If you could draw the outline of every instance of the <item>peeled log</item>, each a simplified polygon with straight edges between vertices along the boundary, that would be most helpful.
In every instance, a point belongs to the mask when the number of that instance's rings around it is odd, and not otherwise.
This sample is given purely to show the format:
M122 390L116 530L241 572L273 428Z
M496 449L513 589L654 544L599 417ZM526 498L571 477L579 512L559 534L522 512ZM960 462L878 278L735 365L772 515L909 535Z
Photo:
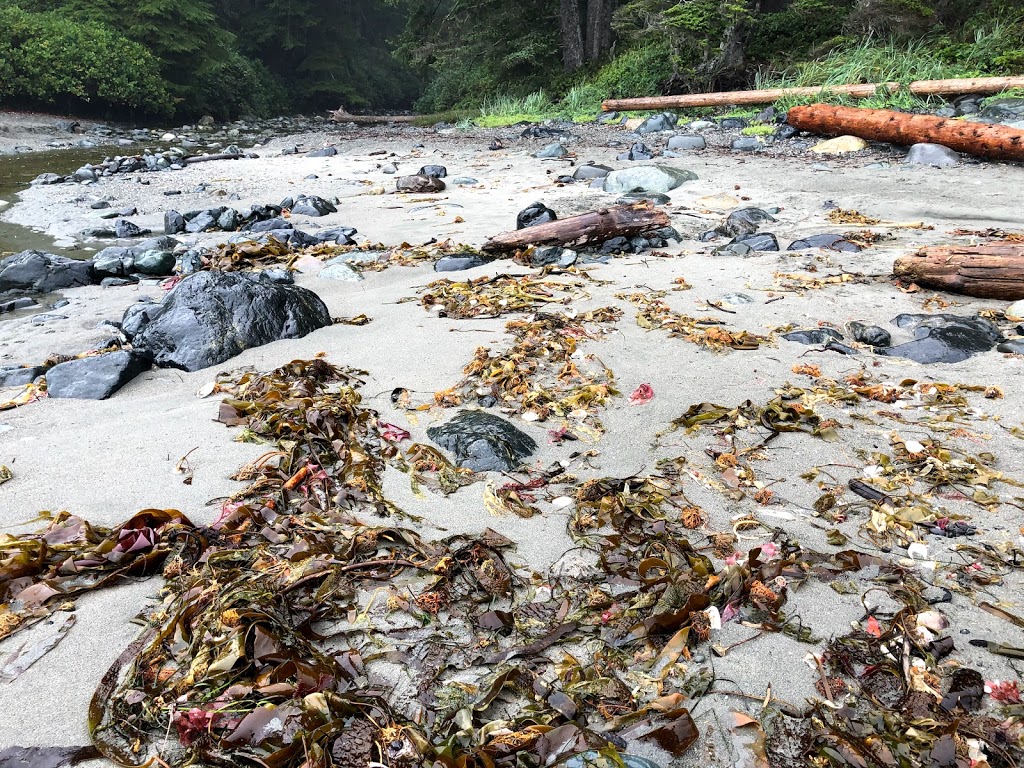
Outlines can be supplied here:
M814 97L825 94L845 95L854 98L869 98L881 91L894 93L904 88L916 95L994 94L1014 88L1024 88L1024 76L916 81L906 86L900 83L863 84L799 87L745 91L687 94L671 96L607 100L602 103L603 111L626 111L684 109L709 106L753 105L768 104L787 97Z
M923 248L914 255L899 258L895 261L893 272L896 277L912 281L926 288L976 297L1013 301L1024 299L1024 244L1009 242L994 242L975 246L940 246Z
M815 104L810 106L792 108L788 114L788 123L799 130L831 136L852 135L868 140L904 145L923 143L940 144L956 151L996 160L1015 161L1024 160L1024 131L1000 125L993 125L941 118L929 115L918 115L889 111Z
M665 212L656 209L648 201L625 205L615 206L495 236L488 240L481 248L485 251L497 252L519 250L530 246L595 245L617 237L632 237L669 225L671 221Z

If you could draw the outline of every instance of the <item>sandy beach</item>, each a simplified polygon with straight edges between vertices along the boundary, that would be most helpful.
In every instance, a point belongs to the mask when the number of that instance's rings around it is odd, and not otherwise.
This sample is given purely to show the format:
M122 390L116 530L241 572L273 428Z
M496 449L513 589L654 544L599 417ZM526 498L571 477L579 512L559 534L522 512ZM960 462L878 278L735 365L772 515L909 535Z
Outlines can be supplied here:
M654 253L624 255L587 267L583 297L553 308L570 314L613 305L625 313L610 334L579 345L613 371L620 395L598 414L606 433L593 443L550 443L547 432L556 425L512 419L540 446L530 464L545 467L581 448L597 452L582 478L654 474L657 460L684 455L693 473L686 493L709 517L699 534L732 531L732 520L748 514L766 525L741 533L739 552L767 542L777 527L806 548L829 553L828 530L841 530L855 548L878 552L864 532L865 514L827 523L813 509L822 487L800 476L826 464L836 485L863 475L873 452L892 453L891 439L940 439L967 454L991 453L996 471L1024 482L1024 450L1011 428L1020 426L1024 356L986 352L959 363L926 365L870 352L849 356L784 340L780 331L861 322L887 328L897 344L912 337L891 323L900 313L1003 311L1007 302L897 289L890 278L893 259L927 245L950 243L955 229L1024 231L1023 167L970 161L954 168L908 167L891 147L834 157L775 151L737 154L709 133L710 148L652 162L693 171L699 178L673 190L665 210L684 239ZM313 269L295 274L296 283L319 294L334 317L370 316L368 326L333 325L304 337L250 349L219 367L193 372L153 368L106 401L43 400L0 413L0 464L11 468L14 478L0 487L0 532L19 533L34 529L40 510L72 512L100 525L113 525L146 508L178 509L199 525L214 521L220 499L240 489L230 475L263 452L262 446L234 441L237 431L215 421L219 399L196 394L220 372L249 368L263 371L320 354L333 363L367 371L363 403L426 444L428 427L448 421L455 411L436 407L416 413L395 408L390 393L401 386L422 403L459 382L477 347L507 347L506 322L523 316L463 320L440 317L408 299L433 280L535 272L507 259L464 272L439 276L430 263L363 272L357 281L323 279ZM291 221L306 232L345 224L359 230L355 240L392 246L448 240L479 248L490 236L515 228L516 212L539 200L563 218L609 205L616 197L581 184L557 185L554 177L574 170L568 160L544 161L530 156L549 141L520 139L517 130L389 129L282 136L255 150L260 158L197 164L174 172L116 175L92 184L29 187L0 216L64 242L99 223L96 199L139 209L132 222L161 234L164 213L229 204L240 210L303 193L339 199L338 212L316 219L297 215ZM878 414L891 406L870 402L845 406L822 400L816 411L839 424L837 443L785 432L764 449L755 469L779 501L769 506L722 492L708 449L719 440L712 429L659 435L694 403L766 403L786 384L811 387L813 379L792 369L805 363L836 382L863 370L872 382L895 385L907 379L1000 388L1003 398L968 392L969 415L953 414L961 433L939 432L912 422L928 412L908 408L908 424ZM131 620L160 590L155 577L79 597L75 625L61 644L11 683L0 683L0 746L86 745L88 702L105 670L140 631ZM495 516L483 506L483 482L448 496L413 494L407 474L388 468L384 491L402 510L423 518L416 528L428 540L493 528L517 544L509 560L541 575L575 546L565 529L569 511L544 502L537 517ZM107 340L127 307L145 296L159 301L166 290L155 282L115 288L94 286L61 290L66 306L0 319L0 365L39 364L51 354L78 355ZM785 245L808 235L865 229L828 221L829 205L900 224L922 222L927 228L867 227L888 236L857 254L820 250L724 256L696 238L736 208L780 208L766 226ZM800 705L820 695L803 656L815 648L782 634L767 634L719 658L703 647L694 663L712 666L720 688ZM637 308L616 294L662 289L670 309L770 338L756 350L712 351L636 323ZM702 740L678 761L642 742L629 750L666 766L726 766L743 764L726 720L733 709L757 716L762 706L756 700L711 694L691 703ZM942 609L950 622L956 662L979 670L986 679L1019 679L1009 659L967 644L974 637L1020 646L1020 631L956 591ZM860 595L839 595L826 584L811 581L790 593L786 608L826 641L866 617ZM1021 489L996 483L989 490L1011 502L986 508L945 496L935 502L978 527L973 543L1016 543L1022 526ZM614 158L630 142L623 128L590 126L566 144L579 162L630 165ZM397 194L383 163L396 163L401 176L429 163L447 166L449 187L439 194ZM942 589L963 565L957 539L926 536L929 558L939 565L918 575ZM1017 568L979 597L1022 615L1024 579ZM819 277L853 274L850 282L792 289L777 273ZM391 665L374 673L402 705L405 672ZM729 622L711 641L726 647L755 633ZM46 630L45 623L0 643L0 658ZM336 144L339 155L319 158L280 154L294 144L305 150ZM629 405L626 395L647 383L655 395L646 405ZM222 233L180 236L183 241L212 245L229 237ZM174 467L187 453L195 476L187 485ZM488 150L493 137L503 137L506 149ZM745 294L750 303L730 303L729 294ZM680 277L693 289L672 292ZM470 177L478 183L455 185L454 177ZM19 391L0 389L0 402ZM878 607L878 592L863 598Z

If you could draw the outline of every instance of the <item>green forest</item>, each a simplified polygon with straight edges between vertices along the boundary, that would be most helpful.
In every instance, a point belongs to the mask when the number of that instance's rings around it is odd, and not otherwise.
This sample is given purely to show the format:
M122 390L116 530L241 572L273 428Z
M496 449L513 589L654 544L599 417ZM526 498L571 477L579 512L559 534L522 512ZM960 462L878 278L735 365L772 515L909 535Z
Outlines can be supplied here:
M498 120L557 115L574 118L595 112L601 99L786 84L819 84L1021 73L1024 69L1024 12L1015 0L520 0L7 0L0 0L0 100L4 105L133 119L188 119L208 114L220 120L344 108L354 112L400 110Z

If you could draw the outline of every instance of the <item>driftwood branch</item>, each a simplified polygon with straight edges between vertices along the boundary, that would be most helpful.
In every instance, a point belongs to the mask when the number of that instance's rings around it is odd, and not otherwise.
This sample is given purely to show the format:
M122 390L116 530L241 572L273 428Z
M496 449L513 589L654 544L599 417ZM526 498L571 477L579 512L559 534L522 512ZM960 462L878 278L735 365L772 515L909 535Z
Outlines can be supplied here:
M610 207L568 218L494 236L484 244L483 250L492 252L513 251L532 246L590 245L602 243L616 237L632 237L669 225L670 221L666 213L656 209L649 202L640 202L632 204Z
M919 115L883 110L864 109L817 104L790 109L788 116L788 124L800 130L826 135L853 135L868 140L905 145L920 143L936 143L961 152L998 160L1024 160L1024 131L1001 125L994 125L941 118L930 115Z
M377 124L393 122L394 123L410 123L417 119L417 115L354 115L347 112L343 109L328 111L328 116L333 122L342 123L349 122L359 124Z
M864 84L802 87L744 91L707 93L657 97L610 100L603 102L602 109L606 111L631 111L681 109L712 106L769 104L785 97L814 97L825 94L843 95L854 98L869 98L880 92L896 92L905 87L912 93L923 96L931 95L992 94L1015 88L1024 87L1024 76L917 81L905 86L899 83Z
M995 242L974 246L940 246L923 248L915 254L897 259L892 270L896 277L912 281L927 288L977 297L1012 301L1024 299L1024 244L1008 242Z

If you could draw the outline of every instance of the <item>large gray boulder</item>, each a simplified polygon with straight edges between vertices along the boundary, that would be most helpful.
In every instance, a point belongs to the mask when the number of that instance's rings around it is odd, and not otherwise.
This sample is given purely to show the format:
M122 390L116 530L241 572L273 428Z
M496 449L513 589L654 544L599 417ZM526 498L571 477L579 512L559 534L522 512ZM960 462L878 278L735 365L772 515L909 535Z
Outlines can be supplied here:
M666 193L688 181L696 180L698 176L691 171L674 168L662 165L645 165L611 172L605 177L603 191L618 194L633 192L645 192Z
M45 293L65 288L88 285L92 282L92 262L76 260L35 250L28 250L0 260L0 294L10 291L29 291Z
M952 149L942 145L930 143L919 143L911 146L906 159L906 163L914 165L925 165L939 167L949 167L959 165L961 161L960 155Z
M332 323L328 308L317 295L304 288L279 283L256 274L203 271L184 278L156 307L146 307L141 317L134 306L124 324L137 329L132 340L135 349L153 359L156 365L194 371L220 364L245 350L283 339L300 338Z

